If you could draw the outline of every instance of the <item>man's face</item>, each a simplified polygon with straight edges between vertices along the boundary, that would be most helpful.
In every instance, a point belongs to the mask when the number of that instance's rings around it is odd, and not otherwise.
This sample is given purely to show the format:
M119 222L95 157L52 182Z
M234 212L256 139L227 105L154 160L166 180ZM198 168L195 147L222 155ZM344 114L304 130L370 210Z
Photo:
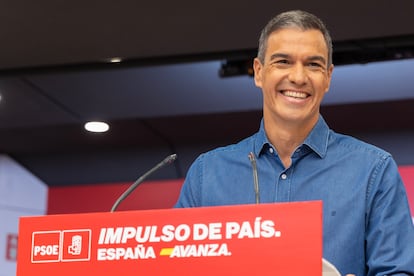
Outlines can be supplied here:
M273 33L269 36L265 56L264 65L256 58L254 62L255 78L255 84L262 89L264 102L263 111L265 120L277 120L275 122L301 124L313 124L317 121L319 114L319 109L322 99L329 88L333 66L327 67L328 57L328 50L323 36L321 32L317 30L308 30L304 31L297 28L284 28Z

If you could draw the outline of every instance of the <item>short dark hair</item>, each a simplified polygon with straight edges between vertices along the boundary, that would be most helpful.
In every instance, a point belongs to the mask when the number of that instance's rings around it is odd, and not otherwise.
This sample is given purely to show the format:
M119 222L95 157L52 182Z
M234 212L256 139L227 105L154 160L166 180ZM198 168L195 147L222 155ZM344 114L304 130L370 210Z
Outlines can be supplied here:
M299 10L292 10L280 14L271 19L263 29L260 36L259 41L258 55L257 56L260 61L264 64L265 53L267 49L267 44L269 36L274 32L280 29L287 28L295 27L304 30L310 30L315 29L321 31L324 37L328 51L328 68L332 63L332 53L333 51L332 40L328 30L322 20L316 16L308 12L303 11Z

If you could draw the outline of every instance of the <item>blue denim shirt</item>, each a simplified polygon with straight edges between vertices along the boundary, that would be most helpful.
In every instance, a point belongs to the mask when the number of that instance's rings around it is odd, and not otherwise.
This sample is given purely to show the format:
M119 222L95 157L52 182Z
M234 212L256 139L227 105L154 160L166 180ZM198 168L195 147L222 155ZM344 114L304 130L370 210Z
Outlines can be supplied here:
M284 167L276 151L267 139L262 121L260 131L236 144L218 148L199 156L189 170L179 198L175 207L191 207L229 205L255 203L255 196L252 167L248 157L250 151L256 155L257 162L260 203L323 200L323 256L337 267L342 275L350 273L360 276L367 275L414 275L414 229L404 187L395 162L389 153L351 137L339 134L329 129L321 116L316 125L303 143L292 155L292 165L288 168Z

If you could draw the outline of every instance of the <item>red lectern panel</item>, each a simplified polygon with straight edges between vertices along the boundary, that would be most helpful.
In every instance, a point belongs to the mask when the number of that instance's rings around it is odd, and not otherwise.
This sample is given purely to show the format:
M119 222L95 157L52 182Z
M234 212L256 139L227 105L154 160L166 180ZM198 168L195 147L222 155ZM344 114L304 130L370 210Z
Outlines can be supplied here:
M66 215L54 215L38 217L24 217L20 219L18 249L17 276L38 275L80 275L216 275L321 275L322 260L322 202L307 202L176 209L134 211L107 213L97 213Z

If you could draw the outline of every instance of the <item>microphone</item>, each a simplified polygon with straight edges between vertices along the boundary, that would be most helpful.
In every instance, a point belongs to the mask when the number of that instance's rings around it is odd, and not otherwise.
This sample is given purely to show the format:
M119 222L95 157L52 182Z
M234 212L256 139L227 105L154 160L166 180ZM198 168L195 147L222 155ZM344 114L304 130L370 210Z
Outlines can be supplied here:
M253 176L255 195L255 200L256 204L260 204L259 191L258 174L255 156L253 152L250 152L248 156L249 159L251 163L253 172Z
M168 164L169 164L173 163L176 159L177 158L177 154L173 154L168 156L163 160L155 166L140 177L120 196L114 204L111 209L111 212L114 212L120 203L145 180L148 176L162 167Z

